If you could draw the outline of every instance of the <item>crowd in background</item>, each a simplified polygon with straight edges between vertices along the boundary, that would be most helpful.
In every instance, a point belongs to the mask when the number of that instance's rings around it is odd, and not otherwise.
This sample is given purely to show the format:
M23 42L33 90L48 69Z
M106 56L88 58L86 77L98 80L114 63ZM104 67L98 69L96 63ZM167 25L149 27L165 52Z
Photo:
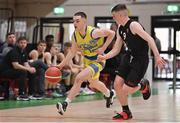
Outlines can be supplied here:
M50 34L45 36L45 39L37 42L36 48L32 48L29 52L27 49L29 40L24 37L19 37L17 40L15 33L11 32L6 35L6 40L0 47L0 78L6 78L14 80L13 84L17 85L17 92L13 92L13 97L12 94L12 89L9 83L4 80L0 82L0 95L1 99L8 99L12 98L18 100L30 100L48 98L53 98L66 96L66 95L71 88L73 84L75 77L83 68L83 57L79 51L72 61L61 70L62 74L62 79L59 83L53 84L49 83L45 78L45 71L49 68L47 67L55 66L61 62L65 57L70 50L71 46L71 42L70 41L63 43L63 49L62 51L58 44L54 43L54 36ZM105 68L102 72L102 74L107 72L110 76L111 74L110 79L103 81L110 81L111 86L114 79L114 71L116 67L115 64L119 64L116 62L119 61L120 55L107 61ZM89 94L94 94L95 92L91 90L88 86L88 82L84 82L81 89L80 94L84 95ZM112 48L114 44L113 40L105 52L108 52ZM117 24L112 24L111 29L116 31L117 27Z
M12 83L17 85L17 93L13 92L13 98L17 100L43 99L44 98L58 97L65 96L71 88L76 75L80 72L83 67L83 57L80 52L75 56L71 62L61 70L63 79L59 83L53 84L49 83L45 78L45 71L49 68L47 67L55 66L61 62L65 57L69 51L71 47L71 42L64 43L63 51L60 51L59 45L54 43L54 35L46 35L45 40L41 40L37 43L37 47L27 52L28 40L24 37L19 37L17 40L15 33L11 32L6 35L6 41L1 45L0 50L0 79L5 78L15 80ZM12 98L12 89L10 85L12 85L3 79L0 83L0 94L1 99L8 99ZM95 93L89 89L84 93L91 94ZM81 92L85 91L83 88Z

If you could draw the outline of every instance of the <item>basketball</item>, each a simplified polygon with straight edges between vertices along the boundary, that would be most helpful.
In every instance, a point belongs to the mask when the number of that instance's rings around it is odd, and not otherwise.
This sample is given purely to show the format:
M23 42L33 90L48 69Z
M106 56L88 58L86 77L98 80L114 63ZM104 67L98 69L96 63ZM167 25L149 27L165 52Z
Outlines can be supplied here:
M45 77L48 82L52 84L54 84L60 82L60 81L62 78L62 74L60 70L56 67L49 67L46 71L45 73Z

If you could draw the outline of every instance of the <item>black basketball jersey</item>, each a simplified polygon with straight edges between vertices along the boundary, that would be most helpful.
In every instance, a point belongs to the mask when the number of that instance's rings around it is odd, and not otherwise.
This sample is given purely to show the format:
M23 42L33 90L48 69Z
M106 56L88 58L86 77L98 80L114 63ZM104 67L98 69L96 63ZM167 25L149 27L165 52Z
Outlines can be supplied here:
M136 33L135 35L133 34L132 33L130 29L130 25L132 21L133 22L134 21L130 19L125 25L126 26L122 26L122 24L119 28L119 34L122 39L123 39L126 44L128 50L131 54L133 56L147 56L148 54L148 43L138 35Z

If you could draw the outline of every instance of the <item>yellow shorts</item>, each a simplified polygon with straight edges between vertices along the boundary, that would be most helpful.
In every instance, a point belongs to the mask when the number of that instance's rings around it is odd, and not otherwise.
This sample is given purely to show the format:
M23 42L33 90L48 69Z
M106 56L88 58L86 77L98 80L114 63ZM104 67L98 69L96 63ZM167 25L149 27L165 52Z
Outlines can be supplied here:
M93 75L91 79L94 80L99 78L100 74L100 73L103 69L105 65L105 61L99 62L98 62L95 60L90 60L86 58L84 58L84 66L90 68L91 72L92 70Z

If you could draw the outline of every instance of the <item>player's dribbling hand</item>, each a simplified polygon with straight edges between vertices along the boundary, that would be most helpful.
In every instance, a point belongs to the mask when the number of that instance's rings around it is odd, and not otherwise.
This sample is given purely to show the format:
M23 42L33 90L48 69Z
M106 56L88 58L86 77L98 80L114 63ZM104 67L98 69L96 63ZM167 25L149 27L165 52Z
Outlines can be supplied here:
M100 62L107 59L105 57L104 55L98 55L97 57L97 61Z
M57 67L57 68L61 70L64 66L65 65L61 63L55 66Z

